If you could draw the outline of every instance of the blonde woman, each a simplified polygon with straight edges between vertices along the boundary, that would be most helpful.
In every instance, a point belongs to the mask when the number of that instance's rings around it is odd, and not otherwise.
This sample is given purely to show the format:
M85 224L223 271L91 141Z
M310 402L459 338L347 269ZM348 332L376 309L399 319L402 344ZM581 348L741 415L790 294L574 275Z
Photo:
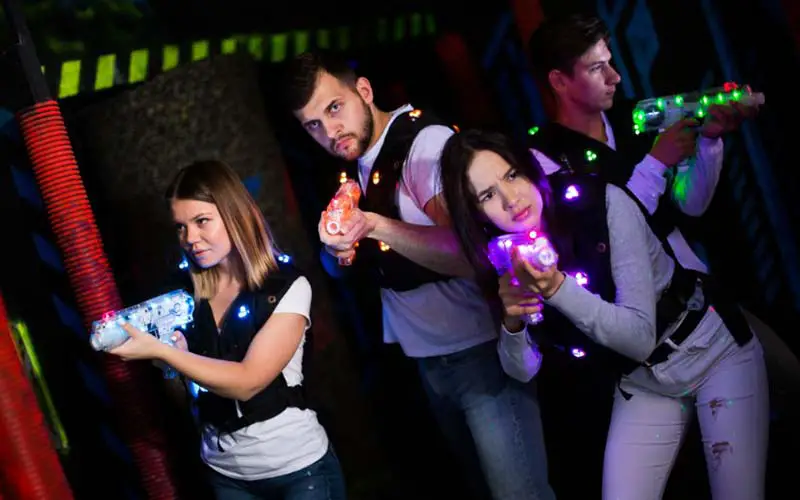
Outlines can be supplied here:
M126 324L130 339L110 352L125 359L152 359L169 365L200 387L196 401L198 418L202 429L202 457L210 470L210 482L220 500L271 499L300 500L345 499L344 484L340 466L314 411L306 407L301 387L303 346L310 323L311 287L307 279L289 266L278 263L269 231L258 208L233 170L221 161L201 161L181 169L166 192L181 245L188 256L196 304L193 327L184 335L176 331L174 348Z

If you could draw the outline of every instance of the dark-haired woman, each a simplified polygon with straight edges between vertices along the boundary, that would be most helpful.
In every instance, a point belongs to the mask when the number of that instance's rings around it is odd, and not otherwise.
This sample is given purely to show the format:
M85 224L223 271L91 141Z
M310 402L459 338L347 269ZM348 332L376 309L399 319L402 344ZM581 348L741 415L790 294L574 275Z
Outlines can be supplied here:
M551 336L583 335L618 357L613 365L620 375L605 452L603 498L609 500L657 500L661 497L691 416L699 417L713 498L721 500L763 499L768 429L768 391L762 348L745 321L725 323L718 313L714 287L702 274L682 268L665 250L633 200L622 190L590 176L577 177L565 172L545 179L535 159L524 148L518 148L501 134L468 130L452 137L442 153L442 181L447 205L462 247L488 296L502 299L503 327L510 333L524 330L523 316L544 309L544 322L536 328ZM513 271L498 279L486 256L489 237L504 233L525 233L533 230L550 235L560 258L558 264L541 270L515 253ZM577 272L589 270L588 287L580 278Z

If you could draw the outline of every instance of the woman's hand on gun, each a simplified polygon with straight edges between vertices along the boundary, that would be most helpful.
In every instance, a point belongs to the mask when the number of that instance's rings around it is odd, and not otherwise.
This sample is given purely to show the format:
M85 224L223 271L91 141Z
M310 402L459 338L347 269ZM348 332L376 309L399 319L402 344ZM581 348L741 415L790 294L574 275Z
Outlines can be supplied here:
M520 254L518 249L514 248L512 252L512 266L514 275L517 279L521 288L527 292L531 292L545 299L552 297L558 290L566 277L555 265L543 270L539 270L524 258Z
M127 360L158 359L160 350L168 346L152 335L142 331L126 323L121 326L130 337L122 344L108 352Z
M175 330L170 338L173 346L174 347L184 351L188 351L188 345L187 341L185 337L181 331Z
M121 357L126 360L159 359L160 355L164 348L169 348L169 346L151 334L142 331L126 323L121 326L128 333L129 337L124 343L108 352ZM182 332L175 330L170 338L173 347L184 351L188 351L188 344L186 339Z
M543 307L537 293L526 290L512 282L513 276L508 272L499 277L499 285L498 294L503 304L506 316L504 322L506 329L513 332L521 329L523 321L522 317L540 312Z

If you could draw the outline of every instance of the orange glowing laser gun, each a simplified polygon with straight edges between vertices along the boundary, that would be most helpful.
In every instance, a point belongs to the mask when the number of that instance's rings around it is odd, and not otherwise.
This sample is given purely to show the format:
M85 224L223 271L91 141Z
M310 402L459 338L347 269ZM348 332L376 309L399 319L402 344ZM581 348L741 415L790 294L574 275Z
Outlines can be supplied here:
M342 225L347 221L357 206L360 199L361 193L360 188L356 182L352 180L348 180L340 186L336 193L329 203L323 216L323 220L325 229L330 235L340 234Z
M331 235L340 234L342 226L350 217L358 205L361 195L361 189L355 180L346 180L339 188L334 196L329 203L323 215L323 222L326 232ZM346 266L352 264L352 259L347 258L343 258L338 260L340 265Z

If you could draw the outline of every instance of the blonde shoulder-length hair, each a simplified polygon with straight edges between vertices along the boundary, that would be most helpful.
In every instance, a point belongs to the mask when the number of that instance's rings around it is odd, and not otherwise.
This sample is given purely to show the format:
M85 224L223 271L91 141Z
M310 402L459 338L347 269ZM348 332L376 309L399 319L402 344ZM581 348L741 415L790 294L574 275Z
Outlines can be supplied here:
M250 291L260 289L270 272L277 270L278 266L269 229L257 205L234 170L226 163L216 160L206 160L193 163L181 169L176 175L166 192L166 198L170 203L174 200L195 200L210 203L216 206L232 244L231 259L236 259L234 265L243 271L247 287ZM205 299L213 297L216 293L219 280L219 269L215 266L205 269L191 263L190 270L196 298Z

